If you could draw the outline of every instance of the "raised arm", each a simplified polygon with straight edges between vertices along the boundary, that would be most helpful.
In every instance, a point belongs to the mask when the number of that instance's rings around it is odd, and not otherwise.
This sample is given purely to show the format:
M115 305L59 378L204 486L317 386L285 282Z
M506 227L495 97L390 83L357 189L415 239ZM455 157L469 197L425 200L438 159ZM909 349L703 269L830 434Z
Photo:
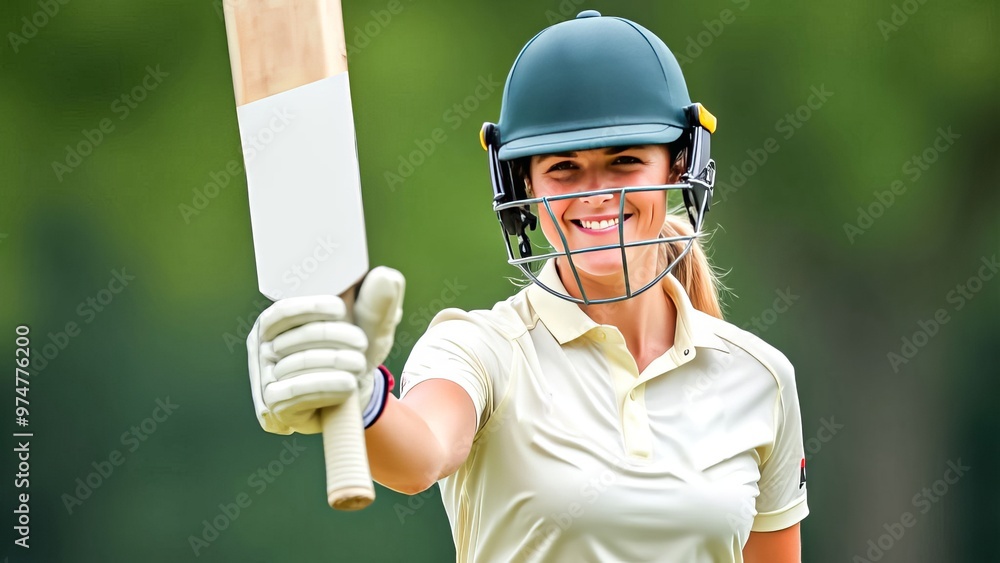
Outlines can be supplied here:
M417 384L401 402L388 393L385 376L377 369L392 347L394 332L402 313L403 277L393 269L375 268L363 282L354 309L356 325L346 321L346 306L335 296L291 298L278 302L261 314L247 341L252 392L258 419L265 431L280 434L321 432L319 410L344 403L355 389L367 429L365 435L370 468L374 479L391 489L410 494L425 490L437 480L452 473L468 456L476 426L476 411L470 395L455 382L433 379Z

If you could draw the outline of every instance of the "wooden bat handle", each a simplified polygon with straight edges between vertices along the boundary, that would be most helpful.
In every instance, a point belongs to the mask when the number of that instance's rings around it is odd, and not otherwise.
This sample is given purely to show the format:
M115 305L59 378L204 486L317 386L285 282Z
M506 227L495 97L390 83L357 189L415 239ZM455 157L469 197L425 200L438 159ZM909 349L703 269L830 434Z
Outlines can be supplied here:
M344 403L335 407L324 408L321 412L321 419L326 470L328 504L333 508L339 510L358 510L366 507L376 498L370 472L363 432L361 410L355 391ZM352 288L340 296L348 309L347 321L353 322L353 311L355 289Z

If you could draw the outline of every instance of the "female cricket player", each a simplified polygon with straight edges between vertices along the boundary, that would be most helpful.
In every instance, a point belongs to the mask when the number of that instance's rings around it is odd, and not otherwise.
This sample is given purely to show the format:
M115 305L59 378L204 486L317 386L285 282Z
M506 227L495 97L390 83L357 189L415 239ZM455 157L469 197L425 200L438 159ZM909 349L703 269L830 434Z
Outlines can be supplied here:
M506 81L499 123L485 125L480 139L488 154L496 209L511 262L529 278L529 286L487 311L440 311L413 349L401 375L400 400L391 395L392 377L382 366L401 315L404 280L398 271L374 268L358 291L353 324L345 322L345 306L336 296L281 300L263 313L247 342L256 415L265 430L279 434L320 432L318 408L340 404L358 386L372 476L391 489L414 495L438 482L452 529L459 561L634 561L787 563L800 561L799 523L807 514L801 419L792 366L778 350L722 319L714 273L699 242L716 172L708 150L716 118L691 101L677 61L659 37L630 21L588 11L542 31L521 50ZM681 215L669 212L670 193L683 204ZM538 225L548 246L529 239Z

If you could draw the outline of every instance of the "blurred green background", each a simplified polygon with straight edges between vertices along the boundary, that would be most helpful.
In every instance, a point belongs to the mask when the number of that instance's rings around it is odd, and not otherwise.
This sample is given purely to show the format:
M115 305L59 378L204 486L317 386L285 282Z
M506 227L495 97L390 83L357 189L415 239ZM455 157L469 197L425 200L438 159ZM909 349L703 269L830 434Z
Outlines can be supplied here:
M738 296L727 299L728 320L755 331L786 353L796 367L807 452L811 513L801 527L805 561L993 561L1000 500L996 362L1000 280L987 265L1000 252L998 4L994 1L890 0L830 3L740 1L664 2L560 0L488 2L344 1L354 103L372 262L397 267L408 277L407 309L389 365L397 374L413 341L441 307L485 308L514 292L496 220L478 129L498 117L503 79L520 47L540 29L588 7L633 19L658 33L679 56L693 98L720 117L712 151L721 169L712 213L712 254ZM0 348L6 374L0 394L3 556L11 561L449 561L455 554L437 491L410 498L379 488L376 505L358 514L335 513L325 506L321 446L316 436L287 438L264 434L255 421L246 377L245 330L266 304L257 289L243 173L225 172L241 158L221 1L4 0L0 13L0 179ZM15 546L15 394L13 376L15 327L30 325L35 367L30 377L30 550ZM410 155L438 128L446 138L421 159ZM956 483L941 482L950 462L970 467ZM906 511L916 519L900 538L887 535ZM234 518L221 516L241 493L251 502ZM279 461L285 441L304 450L287 466ZM422 161L399 182L401 160ZM269 465L276 476L268 483L252 476ZM213 177L227 186L205 192ZM204 524L226 524L215 536ZM782 293L791 305L774 308Z

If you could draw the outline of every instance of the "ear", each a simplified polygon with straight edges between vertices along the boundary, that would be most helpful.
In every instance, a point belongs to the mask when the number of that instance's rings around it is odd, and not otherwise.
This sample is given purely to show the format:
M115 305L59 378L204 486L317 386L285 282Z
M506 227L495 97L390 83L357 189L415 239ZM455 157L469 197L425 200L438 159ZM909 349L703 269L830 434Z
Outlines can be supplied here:
M530 175L531 165L530 167L531 157L521 157L513 161L511 167L513 175L523 181L526 195L529 197L534 197L531 182Z
M668 173L668 184L677 183L682 175L687 171L687 147L679 148L676 155L670 154L672 160L669 172ZM671 149L678 145L674 145Z

